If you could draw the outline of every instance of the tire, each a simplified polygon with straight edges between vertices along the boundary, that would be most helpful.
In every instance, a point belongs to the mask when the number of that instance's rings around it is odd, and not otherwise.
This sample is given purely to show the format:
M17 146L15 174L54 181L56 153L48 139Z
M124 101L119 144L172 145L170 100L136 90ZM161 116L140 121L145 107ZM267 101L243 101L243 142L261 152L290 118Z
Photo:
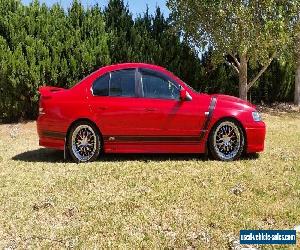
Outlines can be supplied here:
M102 143L101 136L96 127L91 123L86 121L82 121L73 125L69 133L68 138L68 147L69 153L73 160L77 163L90 162L95 161L98 157L100 153L102 147Z
M233 119L224 119L216 123L213 128L210 134L208 144L211 153L214 159L222 161L233 161L239 159L244 151L245 145L245 135L241 126L238 122Z

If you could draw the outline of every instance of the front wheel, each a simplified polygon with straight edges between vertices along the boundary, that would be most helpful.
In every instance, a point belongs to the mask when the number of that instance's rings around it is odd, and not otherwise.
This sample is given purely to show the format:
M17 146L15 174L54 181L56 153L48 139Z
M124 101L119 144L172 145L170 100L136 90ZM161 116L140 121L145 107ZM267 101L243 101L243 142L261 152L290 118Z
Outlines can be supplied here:
M100 153L101 143L100 136L96 127L88 122L83 121L77 123L71 128L68 139L68 146L69 152L73 160L78 163L85 162L90 162L96 160Z
M214 158L218 160L226 161L230 161L238 159L242 154L244 150L245 142L245 138L244 133L240 125L234 120L230 119L226 119L219 122L214 126L210 135L209 140L209 145L210 151Z

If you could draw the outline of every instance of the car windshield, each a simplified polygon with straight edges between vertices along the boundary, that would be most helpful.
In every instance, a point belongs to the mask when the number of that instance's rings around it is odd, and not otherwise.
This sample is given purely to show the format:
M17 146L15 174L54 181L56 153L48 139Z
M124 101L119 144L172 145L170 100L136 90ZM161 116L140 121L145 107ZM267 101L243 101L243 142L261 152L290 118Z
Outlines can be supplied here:
M199 91L197 91L185 82L183 82L189 89L195 92L199 93Z
M197 91L192 87L182 80L175 75L171 73L173 77L174 80L175 78L177 82L181 82L182 83L188 88L192 91L198 93L200 92L198 91Z

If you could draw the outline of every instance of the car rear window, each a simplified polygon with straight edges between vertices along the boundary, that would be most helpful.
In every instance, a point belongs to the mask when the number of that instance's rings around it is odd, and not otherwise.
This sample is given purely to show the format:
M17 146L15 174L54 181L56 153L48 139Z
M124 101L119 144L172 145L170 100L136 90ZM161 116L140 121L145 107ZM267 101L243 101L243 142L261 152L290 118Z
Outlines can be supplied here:
M135 96L135 69L127 69L129 70L124 70L116 71L111 73L110 86L110 96L118 96L131 97Z

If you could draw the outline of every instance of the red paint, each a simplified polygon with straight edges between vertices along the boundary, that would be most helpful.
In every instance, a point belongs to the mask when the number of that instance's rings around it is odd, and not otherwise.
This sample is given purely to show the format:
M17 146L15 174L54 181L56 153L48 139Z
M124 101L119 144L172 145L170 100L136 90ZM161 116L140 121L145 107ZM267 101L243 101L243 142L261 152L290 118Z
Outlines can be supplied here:
M202 153L206 152L206 146L209 133L215 123L222 118L230 117L239 121L246 132L247 152L258 152L263 151L266 130L264 122L254 122L252 116L252 111L255 111L255 106L238 98L224 95L215 95L217 102L207 130L200 141L200 135L202 131L212 96L206 94L194 92L181 80L165 69L154 65L135 63L128 63L104 67L93 73L69 90L51 87L41 87L40 109L45 113L38 116L37 127L41 146L60 149L64 149L65 137L72 123L80 119L86 119L96 124L104 139L104 152L109 153L195 153ZM136 97L105 97L93 96L91 92L91 86L96 79L105 73L128 68L144 68L153 70L164 74L183 87L180 93L180 99L185 99L188 95L192 96L192 101L184 100L173 100ZM109 137L115 137L115 140L109 140ZM133 140L124 140L124 138L133 138ZM149 142L148 136L152 137Z

